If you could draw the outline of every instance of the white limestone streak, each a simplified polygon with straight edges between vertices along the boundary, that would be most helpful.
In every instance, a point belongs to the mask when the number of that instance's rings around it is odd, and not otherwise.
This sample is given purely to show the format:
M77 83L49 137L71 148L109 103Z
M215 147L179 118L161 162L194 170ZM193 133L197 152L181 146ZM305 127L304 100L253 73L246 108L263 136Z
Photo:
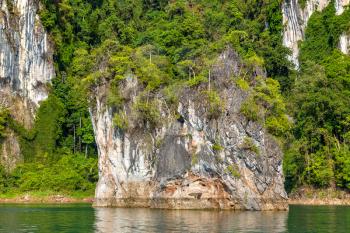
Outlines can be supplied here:
M345 54L350 54L350 37L349 33L344 32L340 37L339 42L339 49ZM335 2L336 14L339 15L340 15L344 12L345 8L344 7L349 5L350 4L350 0L336 0Z
M341 15L344 11L344 7L349 5L350 1L350 0L336 0L335 3L336 15Z
M48 94L45 86L54 76L54 69L52 61L52 51L48 42L48 36L40 22L39 16L37 14L37 4L32 0L17 0L13 1L13 11L16 13L11 13L5 0L0 0L0 5L2 13L0 17L0 90L9 86L13 93L21 96L38 105L40 101L44 100Z
M345 54L350 54L350 36L348 34L344 33L340 36L339 47L339 49Z
M309 19L315 11L322 11L330 2L330 0L311 0L307 1L304 9L302 9L298 3L298 0L285 0L282 6L283 20L284 27L283 38L283 45L290 49L292 52L291 56L289 56L289 60L292 61L296 68L300 67L299 66L299 60L298 62L299 50L298 43L304 39L305 30ZM349 37L344 33L340 39L339 46L342 52L348 54L349 52ZM349 5L350 0L336 0L335 3L336 14L341 15L344 11L345 6Z
M288 0L283 3L282 7L283 19L283 25L285 25L283 35L283 45L292 50L292 54L289 58L295 65L298 69L299 63L298 59L299 53L298 42L304 39L304 35L306 26L308 21L312 14L316 11L321 11L329 4L329 0L311 0L307 1L304 9L301 9L298 3L298 0Z

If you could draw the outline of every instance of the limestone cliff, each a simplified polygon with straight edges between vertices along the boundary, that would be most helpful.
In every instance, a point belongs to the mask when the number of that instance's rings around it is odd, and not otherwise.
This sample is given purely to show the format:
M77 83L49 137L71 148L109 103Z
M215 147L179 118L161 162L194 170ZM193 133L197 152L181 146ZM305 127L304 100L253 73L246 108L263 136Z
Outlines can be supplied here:
M224 108L217 118L212 118L209 114L208 105L203 97L203 90L207 90L207 84L203 84L196 88L185 88L178 91L179 103L175 108L176 115L171 113L171 107L167 105L163 93L158 93L154 103L160 110L161 118L154 129L148 123L135 120L132 104L135 102L142 89L136 78L131 75L126 78L120 88L121 95L127 100L123 110L129 121L129 130L123 131L113 126L113 109L108 107L106 94L109 88L107 82L96 87L94 103L91 112L99 154L99 181L97 185L95 206L141 207L187 209L210 208L257 210L287 209L287 196L284 190L284 180L282 172L282 154L278 144L259 124L248 120L240 112L241 105L247 99L247 94L233 84L232 77L237 75L243 65L235 52L229 50L222 54L212 74L211 88L218 90ZM255 152L247 147L247 139L257 148ZM261 69L256 69L255 75L264 75Z
M299 50L298 43L304 39L305 30L309 19L315 11L322 11L332 1L328 0L307 0L304 9L300 5L297 0L285 0L282 5L283 21L284 28L283 35L283 45L290 49L293 52L289 58L294 64L298 69L299 65L298 57L299 55ZM336 14L339 15L344 12L344 7L349 5L349 0L336 0L335 2ZM342 52L347 53L349 52L348 47L349 36L348 38L345 33L344 33L340 39L339 46Z
M0 101L1 107L9 108L12 116L27 127L30 127L34 118L35 111L41 101L47 97L48 93L46 84L54 77L54 69L52 59L52 49L49 44L48 40L48 36L43 27L37 14L39 6L37 1L33 0L0 0ZM13 167L17 160L20 160L20 152L18 142L13 132L9 132L7 137L2 144L1 162L8 167Z

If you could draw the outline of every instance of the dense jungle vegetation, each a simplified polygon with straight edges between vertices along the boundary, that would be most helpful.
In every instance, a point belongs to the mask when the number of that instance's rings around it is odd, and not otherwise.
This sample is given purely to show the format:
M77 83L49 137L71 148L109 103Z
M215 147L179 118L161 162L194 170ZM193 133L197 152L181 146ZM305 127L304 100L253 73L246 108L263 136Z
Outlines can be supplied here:
M284 166L287 190L290 191L302 185L310 185L316 187L336 187L350 189L350 59L337 49L339 35L350 28L350 10L337 17L332 4L323 11L312 16L306 31L306 40L301 43L300 70L296 71L287 59L288 49L282 46L282 26L281 0L117 0L41 0L43 7L40 12L42 23L49 32L55 47L54 59L57 76L53 82L49 98L41 104L33 129L29 131L14 122L6 121L8 115L5 111L0 118L0 136L6 136L4 130L8 125L20 135L25 162L9 174L0 168L0 191L15 189L24 191L49 189L59 191L92 190L97 175L96 160L97 153L88 108L94 86L106 80L112 83L108 96L111 107L124 104L117 91L118 82L129 72L135 73L145 88L136 109L141 112L147 121L156 123L157 113L151 104L152 100L145 102L143 98L164 89L171 98L174 94L173 88L179 85L191 87L208 82L208 73L213 60L228 47L237 51L247 66L258 66L266 68L267 80L254 81L237 76L236 84L251 93L249 101L242 109L242 114L252 120L259 121L280 141L285 153ZM127 118L121 114L116 113L114 119L115 126L123 129L127 128ZM207 95L215 101L217 93L213 90ZM102 63L106 69L99 69Z

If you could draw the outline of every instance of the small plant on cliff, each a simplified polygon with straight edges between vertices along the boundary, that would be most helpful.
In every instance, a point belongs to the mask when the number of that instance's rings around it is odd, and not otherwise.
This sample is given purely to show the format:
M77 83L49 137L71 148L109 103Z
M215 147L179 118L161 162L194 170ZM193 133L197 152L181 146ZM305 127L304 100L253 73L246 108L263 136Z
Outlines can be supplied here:
M6 0L6 4L9 12L11 13L15 13L15 6L12 0Z
M250 87L248 82L242 78L239 78L235 80L236 85L242 90L247 91L248 91Z
M300 9L305 9L307 1L308 0L300 0L298 2L300 7L302 8Z
M254 87L246 101L242 104L241 108L241 112L248 120L255 121L265 125L269 132L274 135L279 137L284 136L288 133L291 127L291 123L288 119L286 113L286 109L283 98L280 92L280 87L278 81L274 80L270 78L265 79L261 77L256 77L256 83Z
M218 93L214 90L206 90L208 91L203 91L203 93L209 106L208 113L209 118L213 118L214 119L219 117L220 115L224 110L224 105L223 101L220 97Z
M121 111L117 112L119 113L114 114L113 121L114 125L118 128L122 130L127 130L129 125L127 117L125 113Z
M6 135L6 127L9 115L9 113L7 109L0 109L0 139L4 138Z
M190 87L194 87L200 85L202 83L204 83L208 81L208 80L205 76L201 75L199 75L197 76L192 78L187 81L186 84Z
M107 102L109 106L118 108L122 107L124 100L121 96L119 92L118 87L113 85L108 92L107 98Z
M249 98L242 104L241 109L240 108L242 114L249 120L254 121L259 121L261 118L261 111L260 107L256 104L253 98Z
M223 150L223 148L220 144L216 142L216 143L213 144L212 148L215 152L219 152Z
M198 164L199 160L198 155L195 153L194 152L191 156L191 162L192 166Z
M248 150L258 155L260 154L259 148L258 148L250 137L245 137L244 140L240 146L241 149Z
M158 107L158 101L154 100L143 100L139 98L134 104L133 108L137 113L139 118L145 122L143 123L149 123L151 127L155 127L159 122L160 118L160 113Z
M239 170L232 165L229 165L228 167L227 165L226 172L230 174L234 177L237 178L237 179L241 177L241 174L237 171Z

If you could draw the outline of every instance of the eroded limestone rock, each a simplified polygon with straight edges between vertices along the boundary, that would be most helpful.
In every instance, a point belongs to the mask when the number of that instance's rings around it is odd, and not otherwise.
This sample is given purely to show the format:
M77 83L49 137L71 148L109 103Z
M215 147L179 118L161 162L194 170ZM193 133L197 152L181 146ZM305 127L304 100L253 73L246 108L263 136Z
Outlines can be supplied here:
M187 209L207 208L259 210L284 209L288 208L283 176L282 171L282 153L276 141L259 124L249 121L241 115L240 110L241 104L247 99L247 93L236 87L231 78L238 73L242 65L237 54L230 50L222 54L212 74L212 87L217 89L225 108L218 118L211 118L208 114L208 105L203 98L203 93L208 87L204 84L194 89L181 89L179 103L175 108L176 114L171 111L172 107L167 105L161 93L157 96L161 119L154 130L147 123L138 121L132 108L134 102L141 89L136 78L130 75L119 88L123 97L127 102L122 109L128 117L129 129L123 132L112 125L113 109L108 107L106 96L109 84L105 83L97 87L95 99L91 112L99 154L99 180L96 190L96 206L141 207ZM248 136L259 150L258 154L247 149L242 146ZM255 75L265 76L261 69L257 69ZM213 147L218 142L223 149L218 150Z

